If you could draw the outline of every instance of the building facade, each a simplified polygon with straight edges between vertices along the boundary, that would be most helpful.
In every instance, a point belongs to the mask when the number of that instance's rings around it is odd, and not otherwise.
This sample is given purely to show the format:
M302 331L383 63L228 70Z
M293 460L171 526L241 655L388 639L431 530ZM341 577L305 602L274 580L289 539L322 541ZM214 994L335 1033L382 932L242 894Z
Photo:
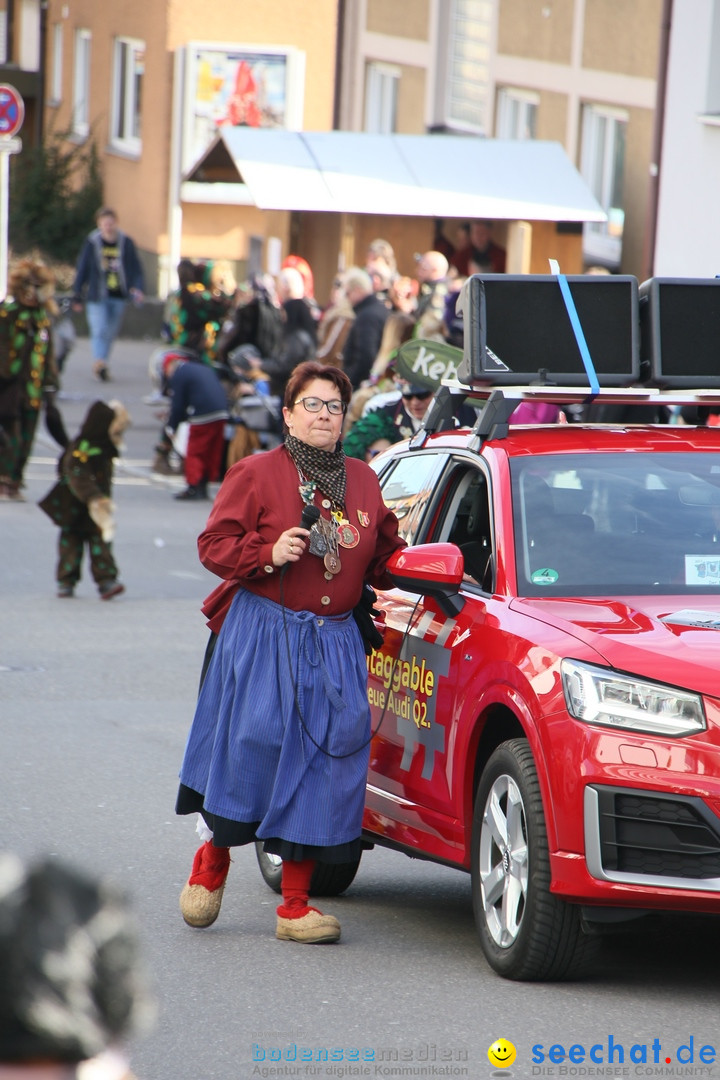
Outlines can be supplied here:
M311 6L287 1L255 5L219 0L207 8L177 0L155 5L138 0L109 5L90 0L0 0L16 11L38 9L44 126L77 141L94 140L102 161L105 197L140 248L151 290L163 296L173 283L178 258L231 258L240 277L255 269L274 269L287 251L302 251L316 269L322 299L339 264L361 261L368 241L382 235L396 247L404 273L414 272L413 253L434 246L437 217L357 213L334 215L259 208L238 189L228 204L215 177L200 186L204 169L192 171L223 124L321 132L335 129L380 134L450 134L469 138L534 139L560 142L607 214L607 222L524 222L525 250L513 219L494 214L494 238L510 250L515 270L547 273L549 258L557 258L567 273L579 273L589 262L640 275L655 106L657 54L663 0L425 0L400 5L382 0L318 0ZM443 212L445 234L452 239L461 220L450 200Z
M608 221L584 226L583 262L641 276L650 183L663 0L418 0L412 5L389 4L380 0L357 0L348 4L348 28L343 56L341 126L354 130L438 130L504 139L535 138L560 142L607 213Z
M676 0L673 6L668 62L667 89L660 160L657 223L654 253L654 273L660 277L714 278L720 274L720 223L715 209L720 178L720 0L696 0L690 5Z
M38 144L42 136L43 113L42 102L45 96L43 84L44 66L41 59L44 53L47 19L41 0L0 0L0 83L10 85L22 96L25 111L21 136L28 145Z
M500 0L498 11L497 42L493 74L495 105L493 133L498 137L533 137L560 140L608 214L607 224L585 226L584 247L585 261L642 277L647 270L643 263L657 94L658 62L664 0L548 0L543 4L530 0Z
M101 157L106 202L117 210L122 226L133 236L144 260L150 291L163 295L172 282L177 257L231 259L241 273L250 262L252 250L273 236L286 252L290 243L292 222L288 214L269 216L247 206L240 213L212 203L182 205L178 196L183 174L207 145L217 124L242 123L325 130L332 127L337 27L337 0L316 0L311 7L282 0L269 4L241 4L234 0L218 0L207 6L172 0L159 4L128 0L121 4L100 4L95 0L47 0L46 124L76 140L94 140Z

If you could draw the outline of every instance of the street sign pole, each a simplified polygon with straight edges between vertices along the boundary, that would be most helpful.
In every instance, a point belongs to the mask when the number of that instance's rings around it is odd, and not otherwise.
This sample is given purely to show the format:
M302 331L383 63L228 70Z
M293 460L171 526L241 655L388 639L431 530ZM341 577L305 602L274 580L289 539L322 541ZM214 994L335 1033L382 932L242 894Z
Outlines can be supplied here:
M22 141L16 137L22 125L25 111L23 98L14 87L7 84L0 84L0 299L4 299L7 292L8 270L9 187L9 158L11 154L20 152L22 148Z

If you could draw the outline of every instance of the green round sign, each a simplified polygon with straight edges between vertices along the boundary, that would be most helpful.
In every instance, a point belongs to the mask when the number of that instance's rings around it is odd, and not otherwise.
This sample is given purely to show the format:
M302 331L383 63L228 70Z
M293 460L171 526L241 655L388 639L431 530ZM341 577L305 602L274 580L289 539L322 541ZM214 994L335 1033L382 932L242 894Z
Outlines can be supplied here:
M558 581L559 575L555 569L549 568L541 568L534 571L531 575L531 582L536 585L553 585Z
M417 338L404 343L398 350L395 365L399 377L413 384L424 386L434 391L445 380L459 381L458 370L463 358L463 350L446 343Z

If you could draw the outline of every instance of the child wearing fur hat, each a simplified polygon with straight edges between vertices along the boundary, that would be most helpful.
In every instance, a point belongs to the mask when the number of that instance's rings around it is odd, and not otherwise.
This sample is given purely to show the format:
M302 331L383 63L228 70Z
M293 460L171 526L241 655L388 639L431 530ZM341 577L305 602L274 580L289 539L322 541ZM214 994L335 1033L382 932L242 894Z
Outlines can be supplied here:
M3 436L0 440L0 501L25 501L22 492L24 470L29 457L41 409L58 388L59 380L53 352L51 332L51 317L57 313L54 297L54 281L52 273L41 261L27 258L17 263L9 274L8 295L0 306L0 427Z
M111 499L113 460L119 453L123 434L130 422L128 414L121 402L96 401L91 406L75 439L71 441L59 462L59 480L38 505L60 527L59 554L56 575L59 598L71 598L80 578L84 546L88 547L91 573L101 599L108 600L124 592L124 586L120 583L111 543L114 532L114 505Z
M148 974L141 955L139 931L126 897L117 887L53 856L28 863L12 853L0 853L0 1078L23 1080L135 1080L126 1057L126 1038L149 1028L156 1015Z

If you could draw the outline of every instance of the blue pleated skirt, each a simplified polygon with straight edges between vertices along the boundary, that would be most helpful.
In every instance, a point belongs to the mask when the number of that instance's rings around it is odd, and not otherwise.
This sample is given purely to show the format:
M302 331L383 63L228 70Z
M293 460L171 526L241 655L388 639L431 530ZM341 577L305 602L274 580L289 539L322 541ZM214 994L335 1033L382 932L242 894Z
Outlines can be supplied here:
M181 770L181 786L201 795L201 809L210 823L214 817L248 825L247 838L272 839L303 847L335 848L357 842L360 838L369 754L370 713L367 698L367 669L363 642L351 613L339 619L285 609L269 600L241 589L236 595L221 630L201 688Z

